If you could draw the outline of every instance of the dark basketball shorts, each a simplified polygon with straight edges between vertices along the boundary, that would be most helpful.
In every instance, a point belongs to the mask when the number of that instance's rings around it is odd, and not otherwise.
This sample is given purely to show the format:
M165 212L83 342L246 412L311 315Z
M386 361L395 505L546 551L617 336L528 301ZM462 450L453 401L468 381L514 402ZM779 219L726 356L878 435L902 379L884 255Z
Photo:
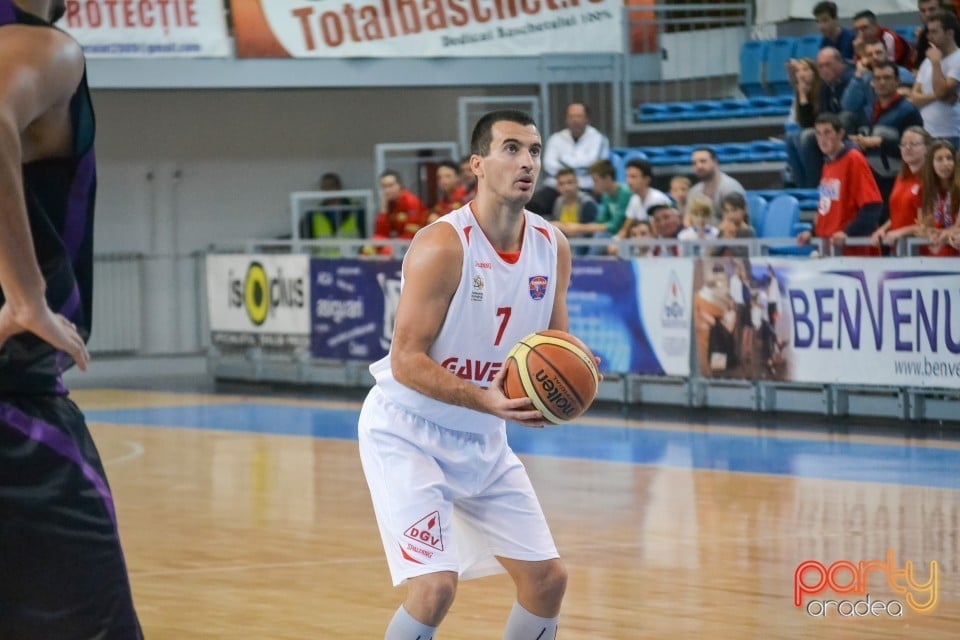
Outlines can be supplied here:
M142 637L134 608L127 572L118 534L114 504L98 454L79 408L66 397L49 395L33 396L0 396L0 640L134 640Z

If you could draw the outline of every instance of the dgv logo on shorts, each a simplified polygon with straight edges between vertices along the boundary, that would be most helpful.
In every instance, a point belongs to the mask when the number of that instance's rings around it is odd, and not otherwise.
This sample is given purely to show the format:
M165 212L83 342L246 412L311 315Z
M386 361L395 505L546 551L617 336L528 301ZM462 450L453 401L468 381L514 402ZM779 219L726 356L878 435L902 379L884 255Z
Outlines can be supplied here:
M434 511L421 519L404 532L405 536L419 543L443 552L442 530L440 524L439 511Z

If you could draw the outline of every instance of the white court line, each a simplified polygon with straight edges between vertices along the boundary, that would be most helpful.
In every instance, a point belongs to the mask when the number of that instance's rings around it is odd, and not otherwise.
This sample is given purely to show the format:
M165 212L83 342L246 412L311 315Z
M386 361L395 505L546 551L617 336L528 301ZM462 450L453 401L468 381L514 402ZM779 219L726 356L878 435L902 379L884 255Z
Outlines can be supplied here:
M142 456L145 450L144 446L140 443L135 441L125 441L124 443L130 450L129 452L121 455L114 458L106 459L102 461L104 465L111 465L120 464L134 460Z

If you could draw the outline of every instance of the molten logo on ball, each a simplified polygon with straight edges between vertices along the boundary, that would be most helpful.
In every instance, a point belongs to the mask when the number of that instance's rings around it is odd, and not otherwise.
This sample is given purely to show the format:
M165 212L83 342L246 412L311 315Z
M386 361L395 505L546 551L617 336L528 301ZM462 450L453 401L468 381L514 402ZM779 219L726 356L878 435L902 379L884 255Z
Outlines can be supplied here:
M589 407L596 395L599 382L599 375L593 355L584 343L571 334L555 330L545 330L525 337L513 347L507 355L506 364L507 371L504 386L505 394L511 398L528 397L547 422L559 424L575 419Z

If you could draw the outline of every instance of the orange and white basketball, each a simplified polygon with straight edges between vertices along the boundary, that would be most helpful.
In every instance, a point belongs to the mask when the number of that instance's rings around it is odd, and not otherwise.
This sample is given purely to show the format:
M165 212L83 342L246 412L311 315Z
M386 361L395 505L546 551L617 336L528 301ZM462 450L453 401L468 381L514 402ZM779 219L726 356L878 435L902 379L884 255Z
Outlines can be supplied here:
M600 377L592 352L583 342L571 334L555 330L546 330L529 335L518 342L507 355L506 364L505 394L510 398L529 397L547 421L553 424L561 424L577 418L590 406L596 396Z

